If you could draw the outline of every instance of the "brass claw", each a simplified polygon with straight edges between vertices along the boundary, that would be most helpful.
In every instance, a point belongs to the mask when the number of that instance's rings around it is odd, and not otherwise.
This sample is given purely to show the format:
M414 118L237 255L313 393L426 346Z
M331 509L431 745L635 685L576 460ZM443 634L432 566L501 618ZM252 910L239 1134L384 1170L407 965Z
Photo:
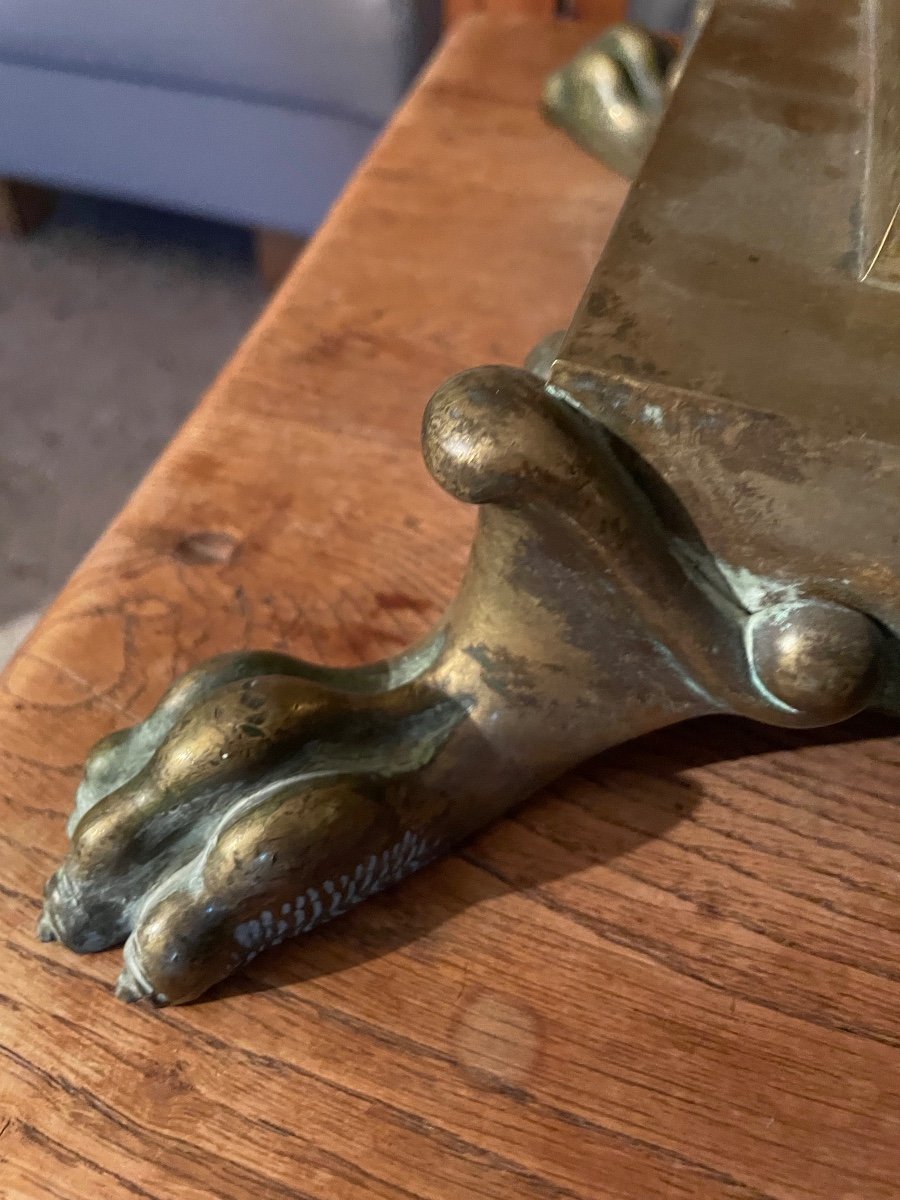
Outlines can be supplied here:
M355 670L330 670L267 651L221 656L182 677L143 724L100 742L88 761L70 825L72 849L47 886L39 934L83 953L126 942L118 996L164 1003L188 1002L271 946L310 930L416 870L568 768L610 745L682 718L725 710L788 726L838 720L878 697L881 634L868 618L836 604L807 599L748 613L708 564L681 555L633 474L601 427L533 371L495 365L463 373L441 386L425 411L424 456L434 476L452 495L481 507L477 535L461 590L440 626L423 644L392 660Z

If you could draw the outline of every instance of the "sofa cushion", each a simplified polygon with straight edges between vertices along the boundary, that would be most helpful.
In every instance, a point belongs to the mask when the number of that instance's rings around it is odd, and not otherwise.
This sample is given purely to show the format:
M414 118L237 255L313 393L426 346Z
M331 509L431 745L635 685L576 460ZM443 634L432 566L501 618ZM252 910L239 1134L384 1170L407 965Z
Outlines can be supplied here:
M348 116L380 124L385 120L439 36L440 0L0 0L0 60L77 73L271 102Z

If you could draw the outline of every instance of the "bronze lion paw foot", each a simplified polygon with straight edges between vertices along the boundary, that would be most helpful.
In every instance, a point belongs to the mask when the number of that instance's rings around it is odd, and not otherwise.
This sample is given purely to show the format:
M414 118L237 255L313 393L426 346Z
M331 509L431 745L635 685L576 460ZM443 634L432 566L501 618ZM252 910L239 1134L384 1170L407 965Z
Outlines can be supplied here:
M149 997L158 1003L182 1002L196 996L271 945L311 929L410 873L436 852L438 844L422 825L427 813L409 804L407 779L426 764L462 716L459 707L414 685L376 691L377 673L347 672L343 691L307 676L325 674L279 654L224 655L181 679L146 722L99 744L89 759L70 826L72 845L66 861L48 883L39 934L82 952L98 951L127 939L118 995L128 1000Z
M354 670L327 670L271 652L225 655L186 674L143 724L100 742L88 761L70 824L71 852L48 884L39 935L84 953L126 942L119 996L171 1004L191 1000L272 945L305 932L402 878L566 769L607 746L684 717L727 710L787 725L823 723L856 711L880 693L881 633L868 618L832 601L782 597L750 611L711 563L690 554L669 535L636 478L598 429L532 371L489 366L457 376L437 392L426 413L424 447L432 474L455 496L481 506L479 529L463 586L442 624L425 643L394 660Z

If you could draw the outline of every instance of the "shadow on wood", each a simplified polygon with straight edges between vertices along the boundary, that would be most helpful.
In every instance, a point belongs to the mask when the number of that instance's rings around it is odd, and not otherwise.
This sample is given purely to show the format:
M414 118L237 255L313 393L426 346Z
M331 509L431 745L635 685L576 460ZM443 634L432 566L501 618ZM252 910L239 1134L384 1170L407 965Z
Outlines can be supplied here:
M590 870L604 865L624 879L641 881L630 860L641 860L643 847L656 839L671 843L675 854L694 853L717 868L741 869L708 849L690 847L689 827L720 832L723 838L762 860L783 854L785 838L796 823L797 796L787 796L783 776L786 763L796 776L800 812L828 814L835 797L822 795L820 780L804 764L849 743L897 739L897 722L877 714L867 714L829 729L797 731L760 726L734 718L706 718L658 732L607 752L569 775L467 844L449 861L464 867L436 864L320 930L287 943L195 1003L206 1004L230 996L282 988L298 995L303 983L422 942L422 957L428 959L427 939L462 912L519 891L539 909L549 907L614 942L677 967L678 955L666 942L663 928L656 937L640 938L632 922L619 925L605 917L602 902L579 909L554 899L554 883L589 875ZM657 852L653 888L673 902L684 904L707 920L730 916L715 898L702 898L693 882L661 879ZM761 810L767 804L784 807L783 822L771 821L771 836L741 832L740 815L751 809L758 790ZM716 775L741 781L732 792L723 785L711 797L707 781ZM806 834L810 858L829 845L829 839ZM581 969L590 972L589 956ZM546 969L555 969L551 954ZM835 881L835 900L842 883Z

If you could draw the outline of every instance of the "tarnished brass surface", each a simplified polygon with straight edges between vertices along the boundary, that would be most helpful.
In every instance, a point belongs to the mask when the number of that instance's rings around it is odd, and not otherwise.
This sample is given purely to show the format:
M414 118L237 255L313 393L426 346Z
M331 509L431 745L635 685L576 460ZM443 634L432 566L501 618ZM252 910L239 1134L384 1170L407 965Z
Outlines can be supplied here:
M449 848L561 772L614 743L691 716L724 711L783 726L826 725L870 706L900 709L898 566L900 498L900 298L889 271L871 268L896 207L894 163L880 170L879 146L896 145L896 110L882 92L895 83L877 47L898 42L900 10L862 0L841 0L825 12L817 0L735 0L714 11L570 330L541 346L527 369L487 365L451 379L431 398L422 440L429 469L450 493L481 508L477 534L460 594L431 638L394 660L355 670L328 670L272 653L239 653L201 666L179 681L145 723L96 747L78 792L69 857L48 885L40 934L86 952L126 941L121 995L174 1003L190 1000L266 948L339 914Z

